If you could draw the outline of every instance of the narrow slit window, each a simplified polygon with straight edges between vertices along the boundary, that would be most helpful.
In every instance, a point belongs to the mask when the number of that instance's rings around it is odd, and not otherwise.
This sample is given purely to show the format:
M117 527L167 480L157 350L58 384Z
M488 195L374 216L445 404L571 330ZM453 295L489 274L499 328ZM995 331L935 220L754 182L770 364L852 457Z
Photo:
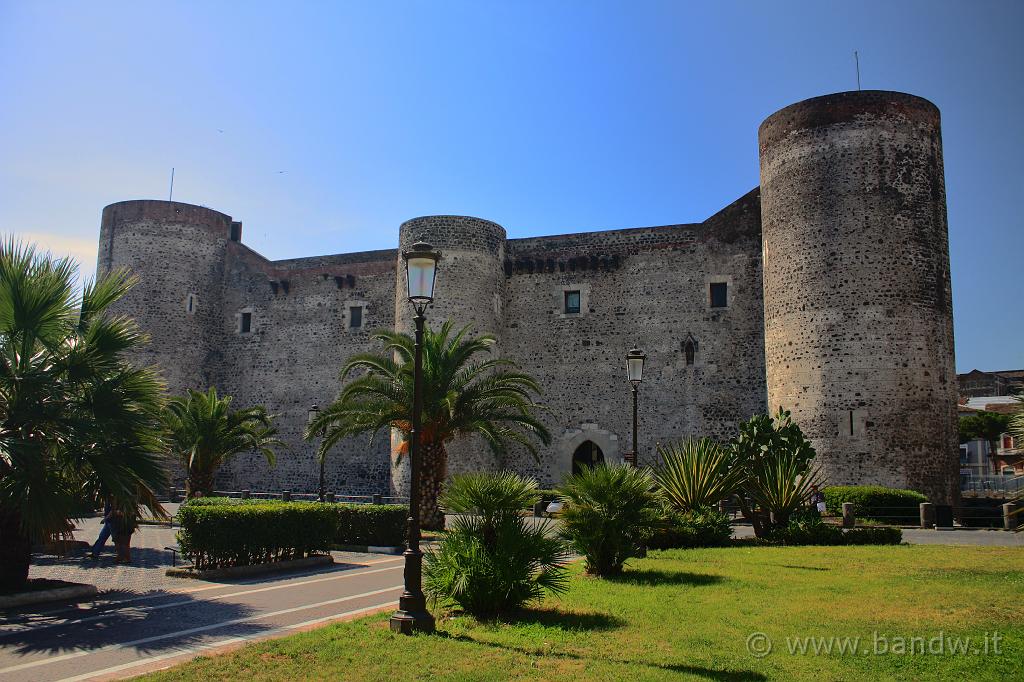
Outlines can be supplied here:
M695 359L696 345L693 340L687 340L684 346L685 360L687 366L694 365Z
M186 307L186 311L188 314L192 314L195 312L196 304L196 298L195 294L190 293L187 298Z
M250 333L251 331L252 316L251 312L244 312L241 314L240 327L240 333Z
M576 290L572 291L565 291L564 308L566 314L575 314L580 313L580 291Z
M710 283L710 305L714 308L724 308L728 306L728 286L726 282Z
M349 328L359 328L362 326L363 312L362 306L353 306L349 308Z

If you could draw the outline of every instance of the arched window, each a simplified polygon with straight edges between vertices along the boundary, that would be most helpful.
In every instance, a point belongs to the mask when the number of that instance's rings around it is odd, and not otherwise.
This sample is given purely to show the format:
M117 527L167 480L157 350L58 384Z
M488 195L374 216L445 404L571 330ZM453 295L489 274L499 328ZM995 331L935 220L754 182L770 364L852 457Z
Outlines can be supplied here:
M695 356L698 349L698 344L695 338L690 334L688 334L682 345L687 367L695 364Z

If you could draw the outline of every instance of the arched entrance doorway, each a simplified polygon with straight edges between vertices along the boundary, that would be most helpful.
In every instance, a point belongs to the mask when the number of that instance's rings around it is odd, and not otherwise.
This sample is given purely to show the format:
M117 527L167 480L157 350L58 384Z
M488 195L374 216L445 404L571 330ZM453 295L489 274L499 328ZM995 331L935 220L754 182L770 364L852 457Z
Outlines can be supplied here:
M575 475L581 472L584 467L590 468L605 461L602 449L593 442L588 440L579 445L576 449L572 458L572 473Z

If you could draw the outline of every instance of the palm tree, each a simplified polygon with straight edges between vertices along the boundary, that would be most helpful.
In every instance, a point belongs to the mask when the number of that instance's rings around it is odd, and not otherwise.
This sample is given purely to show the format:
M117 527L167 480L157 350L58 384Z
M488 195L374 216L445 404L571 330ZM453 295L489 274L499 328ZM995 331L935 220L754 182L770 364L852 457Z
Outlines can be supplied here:
M270 466L276 463L274 447L284 444L275 437L277 431L263 405L236 410L230 410L231 396L218 397L216 387L210 387L206 393L189 390L186 396L171 398L163 415L172 453L181 463L187 472L187 497L192 498L198 491L207 496L212 494L215 474L224 463L238 453L255 450L263 454Z
M442 528L444 519L437 499L447 474L447 444L459 435L480 434L496 457L505 455L509 442L520 444L536 457L533 436L548 445L551 435L533 413L540 407L532 397L541 393L535 379L517 370L514 361L497 358L478 360L476 356L490 351L496 339L489 334L469 338L469 325L453 333L452 321L446 321L438 332L425 330L423 349L423 406L420 448L421 457L420 514L422 528ZM382 330L373 336L385 345L380 353L365 353L351 357L340 370L343 383L354 371L366 371L343 387L339 398L310 423L306 434L307 440L323 434L318 456L322 457L343 438L370 432L371 438L384 429L396 429L405 438L397 455L407 453L413 397L414 338L407 334Z
M156 515L164 514L153 493L165 485L160 420L163 386L154 369L133 367L124 357L144 342L144 337L132 320L108 312L136 281L121 270L85 284L80 297L76 293L77 266L71 261L37 253L34 248L9 240L0 243L0 589L17 589L27 581L32 544L70 536L73 520L94 508L95 495L110 496L123 512L134 515L140 502Z

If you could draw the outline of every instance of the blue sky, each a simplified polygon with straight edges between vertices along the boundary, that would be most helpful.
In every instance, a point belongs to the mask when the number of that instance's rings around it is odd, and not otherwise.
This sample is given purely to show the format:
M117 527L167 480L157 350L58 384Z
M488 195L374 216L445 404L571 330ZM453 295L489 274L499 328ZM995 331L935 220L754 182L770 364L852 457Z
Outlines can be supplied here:
M1021 222L1024 79L1024 2L817 2L304 2L0 2L0 228L83 259L85 271L93 271L101 208L117 200L167 197L170 167L176 167L174 199L210 206L244 221L244 242L271 258L394 247L400 221L429 213L471 214L500 222L513 237L702 220L758 184L756 126L773 111L803 98L856 88L852 50L860 50L863 87L911 92L934 101L942 111L948 197L958 370L1024 368L1024 315L1016 293L1024 244Z

